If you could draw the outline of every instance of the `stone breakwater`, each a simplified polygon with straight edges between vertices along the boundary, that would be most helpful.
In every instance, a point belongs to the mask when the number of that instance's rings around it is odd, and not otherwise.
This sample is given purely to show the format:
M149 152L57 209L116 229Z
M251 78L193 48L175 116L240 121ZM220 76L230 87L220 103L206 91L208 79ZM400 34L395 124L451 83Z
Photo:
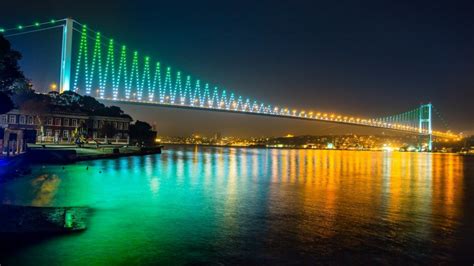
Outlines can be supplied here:
M45 234L64 233L76 231L86 230L89 217L91 213L91 209L87 207L42 207L28 206L6 205L0 205L0 212L0 234Z

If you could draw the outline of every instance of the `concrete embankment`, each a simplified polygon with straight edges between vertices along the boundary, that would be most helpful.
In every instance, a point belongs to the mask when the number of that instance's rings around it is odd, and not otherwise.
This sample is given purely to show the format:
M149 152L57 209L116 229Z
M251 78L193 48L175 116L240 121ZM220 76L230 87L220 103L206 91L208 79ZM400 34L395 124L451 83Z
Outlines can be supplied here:
M0 205L0 228L0 235L4 236L12 234L50 234L65 233L75 231L81 231L86 229L91 210L86 207L41 207L27 206L5 205Z
M28 159L33 163L40 163L63 164L72 163L78 161L92 160L99 159L116 158L126 156L157 154L161 153L162 146L149 147L119 146L107 145L109 146L95 147L80 147L82 148L71 146L32 146L27 153Z
M162 150L163 146L146 147L124 146L109 145L97 147L92 145L80 148L72 145L34 145L27 150L27 152L13 157L1 158L0 156L0 181L13 178L27 174L30 172L30 166L33 164L68 164L80 161L115 158L129 156L136 156L154 154L160 154Z

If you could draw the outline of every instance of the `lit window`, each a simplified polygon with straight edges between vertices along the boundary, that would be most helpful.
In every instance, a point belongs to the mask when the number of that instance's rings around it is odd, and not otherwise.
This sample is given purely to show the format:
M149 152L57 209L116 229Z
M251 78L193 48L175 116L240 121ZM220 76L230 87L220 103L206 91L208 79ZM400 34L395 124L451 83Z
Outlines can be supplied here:
M65 138L69 138L69 131L68 130L64 130L63 133L63 137Z
M15 124L16 122L16 115L9 115L9 123L11 124Z

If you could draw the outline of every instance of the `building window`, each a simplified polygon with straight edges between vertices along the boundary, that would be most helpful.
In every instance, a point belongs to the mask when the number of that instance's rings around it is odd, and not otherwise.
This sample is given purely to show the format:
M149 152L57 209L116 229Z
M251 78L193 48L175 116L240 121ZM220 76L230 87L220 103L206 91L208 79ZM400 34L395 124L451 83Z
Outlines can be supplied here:
M26 124L26 117L24 115L20 115L19 120L19 124L23 124L22 125Z
M64 118L63 125L65 126L69 126L69 118Z
M124 124L124 130L128 130L129 125L126 121Z
M121 130L123 129L123 125L122 122L119 122L118 125L118 129Z
M98 128L98 122L99 121L95 120L93 122L93 128Z
M9 115L9 123L11 124L15 124L16 122L16 115Z
M48 137L52 137L52 129L47 129L46 132L46 136Z
M7 124L7 115L2 115L1 118L0 123L3 124Z
M48 117L46 121L46 125L53 125L53 118L52 117Z
M55 118L55 126L61 126L61 118Z
M72 126L75 127L77 127L77 119L72 119L71 123L72 121Z
M114 124L114 128L117 129L118 127L118 122L115 121Z
M28 116L27 121L28 119L27 123L30 125L33 125L34 122L33 117L34 116Z
M68 130L64 130L63 133L63 137L65 138L69 138L69 131Z

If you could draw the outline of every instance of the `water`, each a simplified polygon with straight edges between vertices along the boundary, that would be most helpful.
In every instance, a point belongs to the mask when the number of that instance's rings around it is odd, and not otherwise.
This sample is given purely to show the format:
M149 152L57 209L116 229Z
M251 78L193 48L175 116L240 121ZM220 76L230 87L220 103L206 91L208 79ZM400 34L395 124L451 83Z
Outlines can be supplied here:
M182 146L173 146L160 155L83 162L74 165L37 167L29 177L0 183L0 202L7 204L20 204L40 206L89 206L94 209L88 230L78 234L54 237L20 246L9 247L8 252L1 252L0 264L71 265L137 264L240 263L386 263L412 263L429 264L435 262L474 262L472 252L474 228L474 158L445 154L432 154L299 150L275 150Z

